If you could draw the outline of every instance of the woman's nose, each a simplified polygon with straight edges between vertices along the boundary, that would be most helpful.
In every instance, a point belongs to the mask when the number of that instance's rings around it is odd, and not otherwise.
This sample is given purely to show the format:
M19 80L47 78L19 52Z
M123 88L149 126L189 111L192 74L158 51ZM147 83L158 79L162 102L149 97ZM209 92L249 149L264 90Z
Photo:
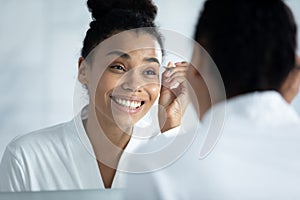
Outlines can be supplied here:
M122 89L131 91L132 92L141 92L144 84L143 78L138 75L138 73L135 73L134 70L130 70L123 78L122 83L121 85Z
M142 90L142 88L138 85L132 84L128 82L126 82L122 84L122 88L125 90L128 90L132 92L141 92Z

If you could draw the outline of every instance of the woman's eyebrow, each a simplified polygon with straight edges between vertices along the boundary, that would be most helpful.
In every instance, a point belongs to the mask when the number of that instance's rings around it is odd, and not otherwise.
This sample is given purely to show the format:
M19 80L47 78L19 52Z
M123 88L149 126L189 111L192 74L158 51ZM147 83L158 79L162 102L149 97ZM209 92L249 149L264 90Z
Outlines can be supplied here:
M121 58L127 59L131 59L131 56L130 55L126 53L121 51L116 50L111 52L110 51L107 55L107 56L114 55L115 55ZM143 61L146 62L154 62L159 64L160 66L160 63L158 59L154 57L149 57L151 58L144 58Z
M131 59L130 55L124 52L116 50L116 51L109 52L107 55L107 56L112 55L117 55L119 57L126 59Z
M160 66L160 63L157 58L153 57L149 57L151 58L144 58L143 61L146 62L155 62L159 64Z

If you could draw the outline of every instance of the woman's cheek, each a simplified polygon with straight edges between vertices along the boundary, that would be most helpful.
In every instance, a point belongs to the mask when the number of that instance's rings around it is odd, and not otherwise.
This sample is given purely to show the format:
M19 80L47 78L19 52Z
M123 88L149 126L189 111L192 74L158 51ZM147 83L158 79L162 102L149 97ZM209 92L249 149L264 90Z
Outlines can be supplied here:
M156 98L160 92L160 88L159 84L156 84L152 86L151 88L151 92Z

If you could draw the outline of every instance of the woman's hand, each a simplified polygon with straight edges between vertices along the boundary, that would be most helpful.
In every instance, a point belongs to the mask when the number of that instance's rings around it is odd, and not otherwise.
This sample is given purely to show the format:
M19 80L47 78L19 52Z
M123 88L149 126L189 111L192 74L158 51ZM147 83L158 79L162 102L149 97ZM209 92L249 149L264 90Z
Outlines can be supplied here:
M160 96L159 101L160 108L159 109L159 122L160 128L162 133L172 128L174 128L180 125L184 113L189 103L188 91L187 87L186 72L188 69L189 64L186 62L179 62L174 64L171 62L169 62L166 69L162 75L162 83Z
M300 57L297 57L296 62L296 67L291 71L281 87L280 90L279 90L284 99L289 103L291 103L294 98L295 98L299 91L300 85Z

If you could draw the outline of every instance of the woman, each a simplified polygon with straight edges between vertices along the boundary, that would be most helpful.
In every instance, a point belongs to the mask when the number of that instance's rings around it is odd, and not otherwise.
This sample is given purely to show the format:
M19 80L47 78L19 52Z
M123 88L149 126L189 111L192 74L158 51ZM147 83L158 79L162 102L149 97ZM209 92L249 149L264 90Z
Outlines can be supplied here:
M223 88L219 81L220 76L214 71L215 66L205 54L200 45L195 45L192 63L194 67L189 68L187 78L192 87L191 92L195 92L196 98L192 99L194 106L200 108L199 119L202 123L201 130L189 129L190 135L197 130L197 138L183 156L175 162L161 170L141 175L134 175L127 180L130 187L129 198L133 196L139 198L152 195L149 199L185 199L299 199L300 171L300 118L292 106L288 104L295 96L299 90L300 73L299 68L300 64L296 54L297 43L296 38L297 28L291 11L285 4L283 0L234 0L228 1L206 0L196 27L195 40L205 48L215 63L223 80L226 94L226 100L212 103L211 99L222 95L215 93L216 87ZM141 148L155 148L156 144L164 139L162 135ZM154 158L144 165L145 171L157 163L161 163L160 159ZM188 137L184 135L178 140L183 141ZM221 125L219 130L215 125Z
M134 0L126 1L118 0L112 1L88 0L88 6L93 18L83 43L82 54L78 64L78 79L88 91L89 97L89 104L72 121L34 132L25 136L17 138L8 145L0 166L0 191L31 191L50 190L87 189L121 187L122 175L118 175L117 168L123 152L128 146L134 146L136 141L131 139L133 125L147 113L160 94L159 71L162 62L163 50L161 37L154 24L157 9L150 0ZM186 63L169 63L170 70L162 75L165 82L159 102L166 109L160 119L166 118L166 123L160 123L164 131L179 125L184 107L180 108L180 100L187 96L183 86L184 82L184 74ZM174 89L170 89L177 81L181 85L177 91L179 98L173 95Z

